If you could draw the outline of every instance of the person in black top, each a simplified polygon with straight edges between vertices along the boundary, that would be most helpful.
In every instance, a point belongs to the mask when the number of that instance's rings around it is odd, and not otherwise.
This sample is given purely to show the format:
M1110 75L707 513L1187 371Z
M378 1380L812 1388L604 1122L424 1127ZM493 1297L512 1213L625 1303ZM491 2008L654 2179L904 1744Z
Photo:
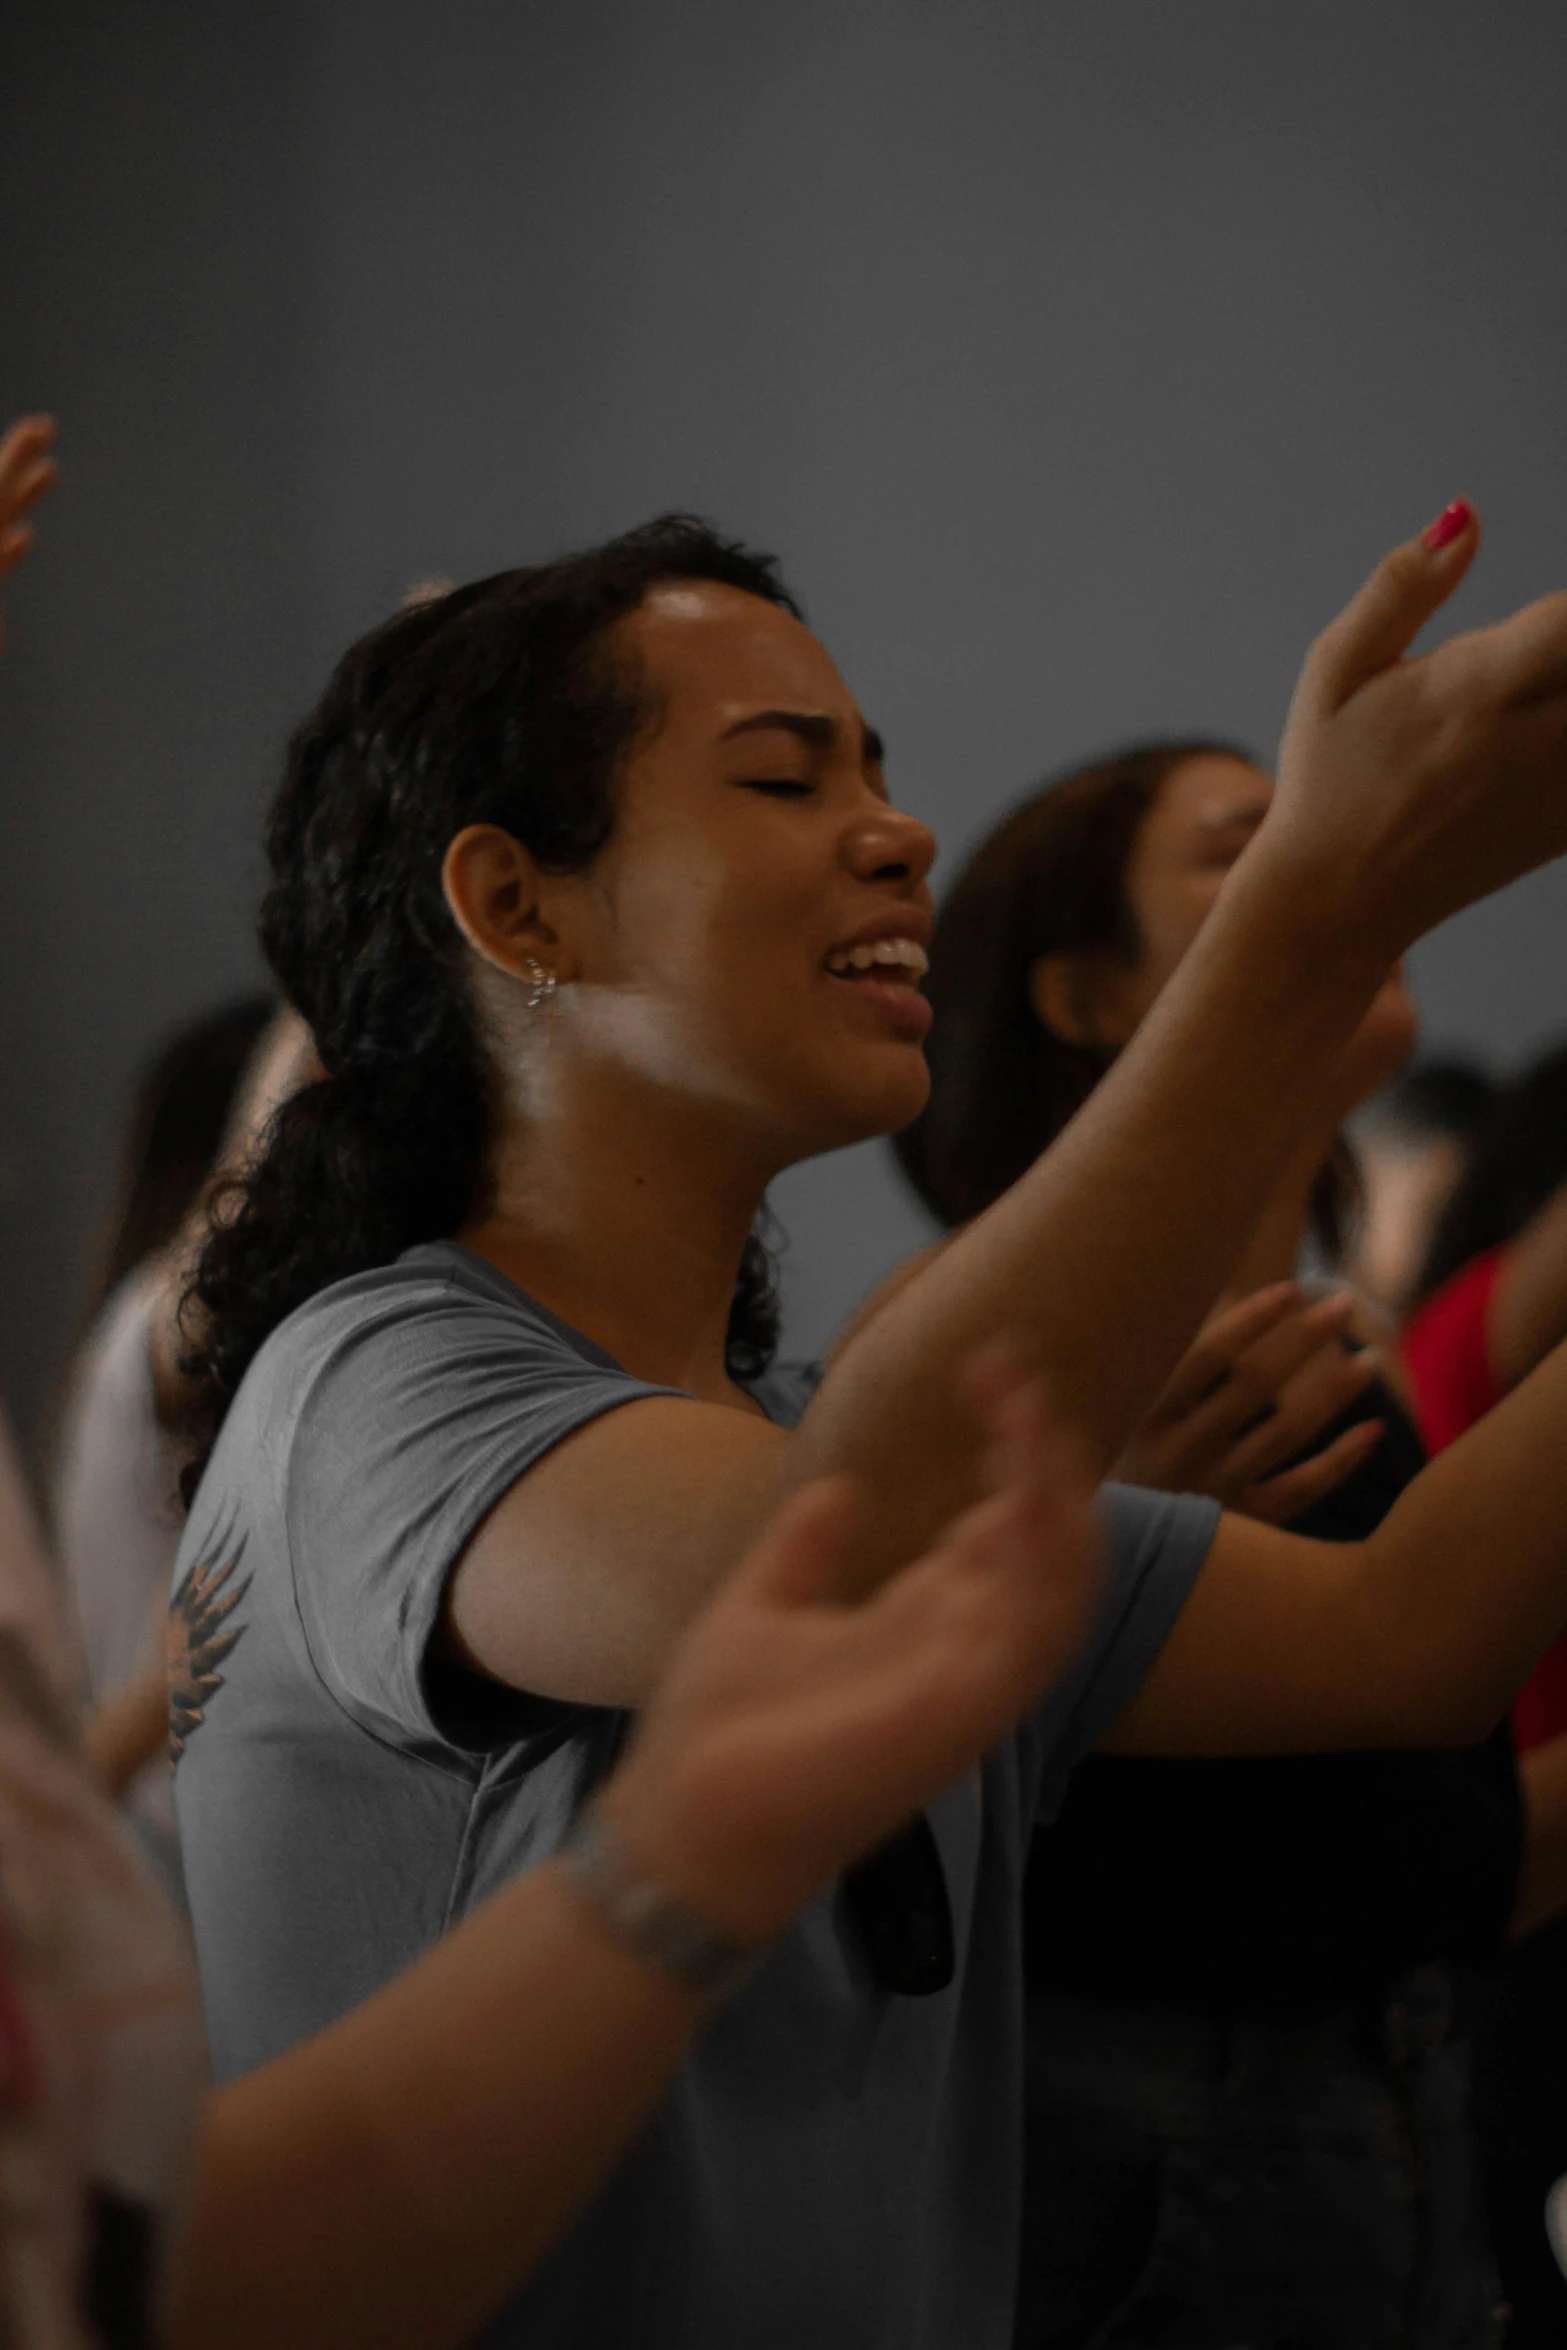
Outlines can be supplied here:
M1028 2149L1018 2350L1100 2345L1263 2350L1474 2350L1497 2337L1497 2293L1481 2213L1468 2085L1470 1982L1504 1950L1517 1888L1523 1817L1507 1727L1475 1749L1234 1761L1095 1756L1080 1770L1054 1823L1036 1833L1025 1891L1029 2001ZM981 845L944 905L932 949L932 1101L894 1148L921 1197L951 1227L981 1212L1062 1129L1152 1005L1267 810L1272 785L1243 752L1209 741L1151 744L1076 773L1030 800ZM1397 1365L1376 1353L1377 1325L1358 1299L1295 1321L1318 1344L1305 1362L1270 1304L1310 1238L1331 1258L1352 1175L1335 1137L1346 1111L1389 1076L1414 1043L1414 1011L1395 971L1346 1055L1341 1084L1235 1270L1227 1298L1117 1473L1216 1493L1231 1505L1328 1541L1364 1539L1424 1463Z

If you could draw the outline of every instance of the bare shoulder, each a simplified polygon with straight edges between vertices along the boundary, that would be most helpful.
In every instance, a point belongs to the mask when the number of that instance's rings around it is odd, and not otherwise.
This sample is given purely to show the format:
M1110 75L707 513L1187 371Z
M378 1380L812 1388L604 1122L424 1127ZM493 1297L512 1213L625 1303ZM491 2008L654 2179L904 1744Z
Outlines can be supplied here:
M642 1396L595 1418L563 1439L519 1477L489 1512L465 1548L448 1584L444 1623L447 1649L477 1671L535 1694L588 1704L639 1704L685 1625L760 1530L776 1500L787 1433L753 1410L675 1397Z

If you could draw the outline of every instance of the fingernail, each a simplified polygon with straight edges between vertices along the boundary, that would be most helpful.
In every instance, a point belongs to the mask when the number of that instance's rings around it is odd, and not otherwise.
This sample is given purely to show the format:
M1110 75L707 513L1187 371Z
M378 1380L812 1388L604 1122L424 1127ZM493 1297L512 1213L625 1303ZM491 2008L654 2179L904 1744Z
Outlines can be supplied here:
M1432 551L1438 551L1452 543L1468 529L1474 518L1472 507L1466 499L1460 498L1451 502L1436 519L1421 535L1423 546Z

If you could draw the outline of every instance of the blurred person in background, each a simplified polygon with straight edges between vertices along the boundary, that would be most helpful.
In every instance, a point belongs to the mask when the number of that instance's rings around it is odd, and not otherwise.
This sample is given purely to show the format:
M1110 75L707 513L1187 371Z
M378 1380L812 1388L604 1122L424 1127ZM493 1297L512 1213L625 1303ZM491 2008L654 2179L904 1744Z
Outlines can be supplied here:
M1425 1263L1435 1226L1461 1177L1496 1092L1495 1081L1472 1062L1430 1058L1404 1071L1349 1122L1363 1196L1344 1248L1343 1267L1358 1289L1397 1324L1409 1309Z
M1026 1888L1029 1981L1028 2142L1018 2350L1074 2350L1091 2342L1220 2350L1232 2342L1476 2350L1494 2338L1496 2303L1469 2102L1464 1973L1498 1959L1519 1902L1520 1809L1506 1726L1476 1749L1225 1762L1097 1756L1081 1766L1055 1822L1035 1835ZM1144 744L1064 777L1015 810L975 851L941 907L932 948L931 1102L893 1147L924 1203L951 1228L979 1215L1068 1124L1136 1033L1204 925L1271 805L1272 781L1243 751L1209 739ZM1416 1037L1415 1013L1397 969L1372 1003L1203 1335L1117 1470L1141 1482L1212 1493L1233 1507L1332 1542L1368 1536L1424 1464L1400 1368L1378 1311L1347 1289L1258 1333L1258 1318L1308 1254L1336 1258L1355 1203L1340 1125L1405 1062ZM1567 1871L1556 1856L1555 1898L1567 1901Z
M139 1832L168 1883L178 1886L178 1862L167 1748L164 1651L169 1581L182 1523L177 1488L180 1461L167 1427L172 1396L165 1362L161 1379L153 1345L166 1288L165 1254L212 1176L248 1068L277 1010L273 998L256 994L183 1026L156 1051L136 1087L90 1328L67 1376L55 1451L52 1516L56 1549L81 1629L91 1695L98 1710L88 1736L111 1792L125 1794Z
M1404 1352L1427 1448L1436 1453L1481 1419L1567 1334L1567 1050L1557 1046L1501 1088L1473 1150L1470 1166L1438 1223L1416 1286L1415 1308L1404 1334ZM1567 2287L1539 2224L1547 2193L1567 2165L1567 1920L1553 1916L1516 1945L1504 1970L1482 2078L1482 2109L1494 2239L1519 2350L1556 2350L1567 2337ZM1512 1708L1526 1802L1541 1825L1562 1817L1567 1765L1567 1638L1547 1651Z

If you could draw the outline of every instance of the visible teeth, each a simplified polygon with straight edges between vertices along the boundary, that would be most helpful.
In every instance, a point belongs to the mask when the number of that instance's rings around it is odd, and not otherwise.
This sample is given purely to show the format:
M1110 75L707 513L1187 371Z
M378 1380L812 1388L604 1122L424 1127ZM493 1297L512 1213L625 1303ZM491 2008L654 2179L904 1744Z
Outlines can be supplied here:
M889 938L836 951L827 958L827 968L832 972L865 971L877 966L898 967L918 976L929 970L928 958L922 947L910 938Z

